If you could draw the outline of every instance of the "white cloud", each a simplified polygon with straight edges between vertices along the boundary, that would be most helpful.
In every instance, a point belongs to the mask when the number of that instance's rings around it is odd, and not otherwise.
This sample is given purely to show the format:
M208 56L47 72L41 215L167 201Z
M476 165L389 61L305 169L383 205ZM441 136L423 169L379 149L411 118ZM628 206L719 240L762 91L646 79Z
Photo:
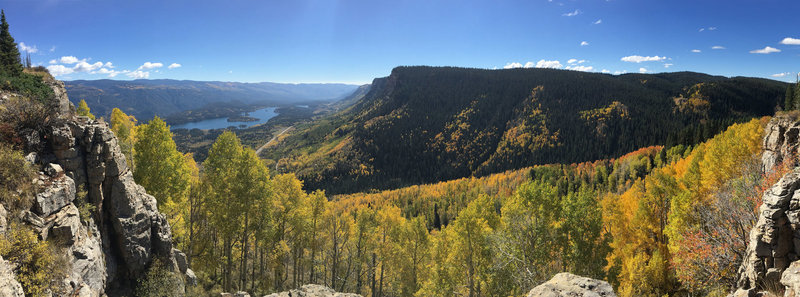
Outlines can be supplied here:
M19 45L20 48L22 52L33 53L34 53L38 52L38 48L35 45L31 47L32 46L26 46L24 42L20 42Z
M182 65L177 63L173 63L168 66L168 69L173 69L177 68L182 67Z
M712 49L717 50L721 50L726 49L726 47L717 45L713 46L712 45Z
M596 25L598 24L601 24L602 23L602 19L599 19L596 21L592 23Z
M691 52L694 53L699 53L702 51L698 49L692 49Z
M766 48L754 50L750 51L750 53L759 54L767 54L781 52L781 50L779 49L768 46L764 47Z
M713 31L717 29L717 27L709 27L708 30Z
M648 71L647 69L642 67L643 68L639 68L639 73L647 73Z
M578 11L577 8L575 11L567 13L561 14L564 16L570 17L575 16L581 13L579 9Z
M770 76L778 78L780 77L784 77L791 74L790 72L787 72L783 73L773 74Z
M790 37L786 37L780 42L781 44L790 45L800 45L800 39L798 39Z
M601 73L605 73L606 74L610 73L610 71L606 69L602 69L601 72Z
M136 70L146 70L163 67L163 64L158 62L154 63L152 63L148 61L149 62L146 62Z
M90 72L100 68L104 65L102 62L97 62L92 64L86 63L88 62L81 61L74 66L73 70L76 72Z
M47 67L48 71L54 76L60 76L70 74L74 72L74 70L63 65L51 65Z
M631 55L633 56L628 56L621 58L621 61L639 63L644 62L659 61L663 61L667 59L666 57L656 56L647 56Z
M138 71L134 71L126 73L127 76L132 78L135 79L145 79L149 78L149 75L150 73L146 71L136 70Z
M53 59L48 62L50 64L57 64L58 62L57 60Z
M524 68L531 68L535 66L535 64L534 63L529 61L530 62L526 62L524 66Z
M524 66L520 63L517 62L514 62L506 64L503 68L506 69L518 68L522 68Z
M564 66L559 61L555 60L549 61L543 59L539 61L538 61L535 66L537 68L551 68L558 69Z
M74 56L63 56L59 59L60 63L67 64L73 64L77 63L81 61L87 61L84 59L85 60L80 60L78 59Z
M614 72L615 75L623 74L627 73L627 70L619 71L620 70Z
M697 31L699 32L703 32L705 29L706 28L701 28Z
M590 44L586 41L582 41L580 44L580 46L585 46Z
M570 59L566 62L569 64L573 64L577 62L578 60L573 58L571 59Z
M571 70L588 72L593 70L594 68L591 66L576 65L574 66L567 66L566 69Z
M108 68L115 68L111 62L106 62L103 66L103 67Z
M101 68L95 72L92 72L94 75L95 73L100 74L106 74L109 76L107 77L113 78L117 76L118 74L123 73L127 73L130 71L122 71L110 70L106 68Z
M673 66L673 64L671 63L665 63L664 66L666 68L670 68L668 67Z

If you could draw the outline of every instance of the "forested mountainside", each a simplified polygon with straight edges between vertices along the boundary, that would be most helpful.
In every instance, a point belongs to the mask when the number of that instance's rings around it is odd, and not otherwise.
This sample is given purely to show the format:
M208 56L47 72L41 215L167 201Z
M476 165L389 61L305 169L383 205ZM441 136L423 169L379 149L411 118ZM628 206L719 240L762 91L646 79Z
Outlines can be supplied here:
M128 81L106 80L78 80L65 82L69 97L76 106L80 100L85 100L96 115L108 118L113 108L119 108L127 114L132 115L141 120L149 120L155 115L163 117L176 113L200 108L213 103L235 102L240 105L259 104L266 105L295 104L306 101L330 101L343 98L353 93L360 86L341 84L286 84L266 82L258 83L248 83L159 79L161 80L140 80Z
M783 98L787 84L765 79L739 77L729 78L689 72L615 75L547 69L486 70L445 67L397 67L389 77L376 79L368 93L351 107L335 115L301 127L278 146L261 155L277 163L276 168L285 172L296 172L309 189L324 189L331 193L356 192L372 188L383 189L491 173L538 164L579 162L616 157L641 147L655 145L696 144L714 135L732 123L772 114Z

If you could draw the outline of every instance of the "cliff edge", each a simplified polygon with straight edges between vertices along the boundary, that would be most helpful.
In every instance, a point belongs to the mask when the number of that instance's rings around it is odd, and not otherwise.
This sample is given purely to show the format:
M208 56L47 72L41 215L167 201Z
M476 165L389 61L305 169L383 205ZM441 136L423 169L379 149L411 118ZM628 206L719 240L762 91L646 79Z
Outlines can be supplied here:
M173 247L170 227L164 215L158 211L155 197L146 193L145 189L136 183L117 142L117 138L105 122L76 116L73 107L68 99L62 82L50 79L45 82L53 89L55 96L50 101L53 120L37 131L24 132L26 160L39 172L35 182L40 186L31 207L16 214L20 218L13 218L0 206L0 231L4 232L8 221L15 219L33 228L40 239L47 240L66 252L67 276L59 282L68 296L115 296L130 295L155 260L165 264L166 269L180 273L187 283L196 282L193 271L188 267L185 254ZM13 278L0 278L0 293L20 296L21 291ZM0 91L0 102L17 94ZM0 259L0 270L8 269L8 263Z

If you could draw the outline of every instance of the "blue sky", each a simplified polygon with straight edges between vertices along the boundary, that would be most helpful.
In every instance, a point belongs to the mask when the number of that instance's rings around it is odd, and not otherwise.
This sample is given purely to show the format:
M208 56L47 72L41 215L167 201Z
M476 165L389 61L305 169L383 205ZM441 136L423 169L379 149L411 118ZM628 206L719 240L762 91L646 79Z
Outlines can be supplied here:
M158 78L255 82L331 82L368 83L374 78L388 75L393 67L401 65L428 65L484 68L525 67L547 67L609 73L694 71L727 76L752 76L794 81L800 65L800 0L667 1L659 0L545 0L507 1L394 0L264 1L140 0L136 1L58 0L0 0L15 38L31 56L34 63L46 66L61 80Z

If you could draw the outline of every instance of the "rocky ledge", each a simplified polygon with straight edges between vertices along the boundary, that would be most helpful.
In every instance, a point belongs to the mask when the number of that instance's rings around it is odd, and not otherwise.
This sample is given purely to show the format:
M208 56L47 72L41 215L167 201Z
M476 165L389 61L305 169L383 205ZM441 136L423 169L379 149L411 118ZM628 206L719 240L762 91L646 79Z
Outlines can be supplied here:
M528 293L527 297L616 297L612 287L608 282L579 276L565 272L556 275L548 281L534 288Z

